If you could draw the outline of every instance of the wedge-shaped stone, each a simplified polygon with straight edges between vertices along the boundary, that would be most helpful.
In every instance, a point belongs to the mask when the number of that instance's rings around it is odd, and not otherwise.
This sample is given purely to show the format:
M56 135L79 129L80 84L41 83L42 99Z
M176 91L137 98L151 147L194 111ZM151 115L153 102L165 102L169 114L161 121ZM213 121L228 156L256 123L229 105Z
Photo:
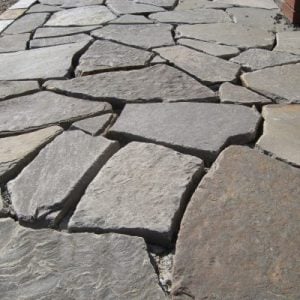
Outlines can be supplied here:
M19 0L19 1L10 7L10 9L26 9L28 8L36 2L36 0Z
M0 100L4 100L10 98L22 95L27 93L31 93L39 90L39 86L38 82L34 81L0 81Z
M65 8L72 8L86 6L100 5L104 3L104 0L64 0L62 6L60 7Z
M45 222L56 225L68 211L68 210L76 205L87 186L106 162L118 149L118 143L106 139L102 137L94 138L80 131L71 131L63 133L59 136L50 144L40 151L36 158L19 174L17 178L8 183L8 190L11 196L11 202L19 220L23 222Z
M150 104L146 105L136 104L127 105L118 119L109 132L110 136L121 140L129 141L133 140L154 142L160 144L169 146L181 152L197 156L209 163L213 161L221 150L226 146L230 144L245 144L250 142L255 138L257 129L260 122L260 115L253 109L239 105L200 103L180 103L162 104Z
M300 55L300 31L294 31L292 32L281 32L277 34L277 44L275 48L273 49L276 51L290 52L291 53Z
M273 0L253 0L249 1L241 0L213 0L217 3L224 3L231 4L235 6L242 6L259 8L268 9L278 9L278 7Z
M228 81L235 81L238 75L241 67L237 64L232 63L219 58L195 51L189 48L182 46L177 46L167 47L155 49L158 54L178 67L193 75L202 81L209 84Z
M152 144L136 143L131 143L113 156L98 174L87 190L77 207L75 212L70 221L68 228L72 231L116 232L140 236L152 243L169 246L175 236L180 224L180 220L190 196L205 169L201 160L192 156L183 155L170 149ZM111 185L115 188L107 188Z
M174 7L177 1L178 0L135 0L135 2L140 3L152 5L158 6L170 9Z
M45 5L41 4L35 4L29 10L28 9L26 13L33 13L50 12L54 12L61 11L62 9L56 6Z
M0 220L0 236L2 241L0 251L0 273L3 278L0 284L1 298L3 300L24 298L34 300L47 299L111 299L126 300L130 299L137 300L143 299L160 300L166 299L158 283L157 276L150 261L145 243L142 238L113 234L100 235L88 234L68 234L47 229L37 230L22 227L12 220Z
M205 8L222 9L228 8L233 6L231 4L221 3L209 0L179 0L178 3L177 7L176 5L176 10L184 11L185 10L201 8Z
M3 53L21 51L26 50L27 43L30 39L30 34L28 33L24 33L26 34L6 35L0 37L0 53Z
M108 103L91 101L68 97L44 91L34 94L0 102L0 135L26 131L41 127L45 127L51 124L69 123L78 120L91 116L95 116L107 112L111 112L111 107Z
M125 14L127 15L123 15L118 18L111 21L110 24L151 24L155 22L152 20L150 20L144 16L140 15L135 15Z
M51 141L56 135L60 134L64 130L58 126L53 126L47 128L32 132L20 135L13 136L0 139L0 184L6 183L9 180L16 176L25 165L28 164L37 153L43 146Z
M272 99L277 102L294 103L300 103L300 62L299 64L279 66L265 69L249 73L246 73L241 76L241 79L244 85L249 88Z
M274 299L274 294L279 299L297 299L300 295L300 291L296 274L299 269L299 249L300 245L299 232L300 228L299 219L300 210L299 201L300 170L273 159L247 147L233 146L223 152L218 159L214 166L204 178L195 192L183 218L177 243L173 276L173 282L172 299L185 299L187 292L190 299Z
M65 92L69 94L100 100L109 101L113 104L117 105L128 102L155 102L162 101L166 102L189 101L216 101L215 93L186 74L172 67L165 65L158 65L138 70L113 72L109 73L82 77L64 81L55 80L51 81L47 81L44 85L47 89L56 91Z
M164 11L164 9L158 6L145 4L143 3L138 3L137 1L129 0L106 0L106 4L114 13L119 14L135 14L150 13L155 12Z
M0 20L0 32L1 34L4 30L6 28L15 21L13 20Z

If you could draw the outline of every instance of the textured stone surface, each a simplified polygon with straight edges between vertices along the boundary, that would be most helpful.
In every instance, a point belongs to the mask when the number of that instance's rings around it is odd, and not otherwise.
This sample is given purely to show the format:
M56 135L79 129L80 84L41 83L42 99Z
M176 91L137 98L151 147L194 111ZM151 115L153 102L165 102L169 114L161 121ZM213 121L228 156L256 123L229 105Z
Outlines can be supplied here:
M118 69L134 67L145 66L149 61L153 55L151 52L122 45L113 42L107 41L101 40L103 41L97 41L80 57L79 64L76 70L76 75L86 75L104 71L114 70Z
M68 234L47 229L39 230L33 230L19 226L12 220L0 220L0 237L6 243L1 243L0 250L1 281L0 286L2 300L27 298L32 300L51 299L118 299L123 300L132 299L136 300L145 299L161 300L166 298L158 284L157 277L148 257L146 246L142 238L130 237L124 235L110 234L98 236L93 234Z
M68 97L44 91L35 94L16 98L0 102L0 134L28 131L28 130L53 124L76 121L86 117L98 115L102 113L108 112L111 110L111 106L107 103L91 101Z
M0 20L0 33L2 33L4 29L8 27L14 20Z
M151 24L155 22L152 20L150 20L144 16L140 15L135 15L125 14L127 15L123 15L118 18L111 21L110 24Z
M119 104L127 102L153 102L162 101L166 102L187 101L213 101L216 95L208 88L204 86L186 74L172 67L164 65L155 66L138 70L114 72L83 77L65 81L47 81L44 85L47 89L57 91L66 92L70 94L85 97L87 96L94 99L109 101L115 104Z
M232 6L231 4L221 3L216 2L209 0L179 0L178 3L177 7L176 5L176 10L181 10L179 11L185 10L201 8L211 8L224 9Z
M148 25L109 25L97 30L92 32L92 35L99 38L116 41L125 44L139 47L147 49L158 47L162 46L173 45L174 43L171 32L172 26L165 24L150 24Z
M235 81L241 67L239 65L223 60L219 58L202 53L183 46L174 46L172 47L167 47L155 49L158 54L169 61L190 74L193 75L202 81L209 84L214 83L228 81Z
M39 90L39 86L38 82L34 81L0 81L0 100L2 100L29 93Z
M249 73L246 73L241 76L241 80L245 86L266 96L273 99L277 102L300 103L300 86L299 82L300 78L300 63L292 65L287 65L269 68Z
M183 219L177 243L173 276L173 299L263 299L267 300L280 299L296 299L300 297L300 292L297 275L299 268L299 249L300 245L299 234L299 196L300 170L270 158L254 150L244 147L234 146L224 151L220 156L214 166L202 181L192 198Z
M101 137L94 138L80 131L71 131L63 133L59 136L51 143L41 150L35 159L19 174L17 178L9 182L7 186L11 197L11 202L19 220L25 222L41 222L45 221L51 224L57 224L70 208L75 206L79 200L85 189L100 169L107 161L118 149L118 143ZM51 214L55 212L55 217Z
M0 53L14 52L19 51L26 50L26 45L30 38L30 34L28 33L24 33L26 34L6 35L0 37Z
M36 0L20 0L15 3L15 4L10 7L10 9L26 9L28 8L36 2Z
M60 6L64 4L65 0L39 0L39 3L46 5Z
M65 8L72 8L86 6L100 5L104 3L104 0L64 0L62 6L60 7Z
M269 105L264 107L262 113L265 120L264 125L264 131L262 136L256 144L261 148L269 152L275 156L283 160L291 163L300 166L300 105Z
M62 9L56 6L45 5L41 4L37 4L33 5L28 11L27 9L27 13L32 13L49 12L54 12L61 11Z
M157 55L151 60L150 64L152 65L157 64L161 64L166 63L166 60L158 55Z
M0 139L0 184L4 183L16 176L20 171L37 153L43 146L51 141L54 137L62 132L62 128L58 126L54 126L32 132L20 135L13 136Z
M174 7L177 1L178 0L135 0L135 2L140 3L152 5L158 6L171 9L172 8Z
M73 231L83 231L88 230L93 231L116 232L145 237L147 241L157 244L168 245L172 242L178 228L181 217L190 195L202 175L204 168L201 160L191 156L183 155L170 149L152 144L136 143L131 143L113 156L98 174L86 191L69 223L69 229ZM107 189L112 185L114 189Z
M281 32L277 34L277 44L274 50L277 51L289 52L291 53L300 55L300 31L296 31L292 32Z
M2 198L1 192L1 188L0 190L0 218L4 218L8 216L8 211L5 206L3 196Z
M257 128L260 121L260 115L253 109L239 105L200 103L177 103L167 104L150 104L146 105L136 104L127 105L118 119L109 132L111 136L115 137L121 140L132 140L149 141L169 146L181 152L195 155L209 162L213 161L224 146L230 144L245 144L251 141L255 138Z
M8 20L15 19L23 15L26 10L27 9L8 9L0 15L0 20Z
M231 4L235 6L242 6L259 8L268 9L278 9L278 7L273 0L253 0L249 1L241 0L214 0L215 2L226 3Z
M145 4L143 3L139 3L135 1L129 0L106 0L106 4L114 13L119 14L134 14L149 13L161 11L164 11L164 9L158 6Z

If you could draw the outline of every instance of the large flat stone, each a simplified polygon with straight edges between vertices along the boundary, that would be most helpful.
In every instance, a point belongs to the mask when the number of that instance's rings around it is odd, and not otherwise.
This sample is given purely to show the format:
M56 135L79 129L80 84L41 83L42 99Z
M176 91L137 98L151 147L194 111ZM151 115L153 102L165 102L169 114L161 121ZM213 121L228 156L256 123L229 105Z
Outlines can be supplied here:
M241 0L213 0L217 3L224 3L231 4L235 6L242 6L259 8L268 9L278 9L278 7L273 0L253 0L249 1Z
M300 171L286 164L275 160L247 147L239 147L235 146L227 149L221 154L214 166L204 178L195 192L183 218L177 242L173 278L172 299L255 299L259 300L288 299L297 299L300 295L297 274L299 267L299 249L300 245L299 234L299 216L300 212L299 199Z
M262 136L257 143L257 146L282 160L286 161L300 167L300 105L269 105L264 107L262 113L265 120L264 125L264 131Z
M16 176L25 165L29 163L42 147L48 143L64 130L58 126L52 126L47 128L32 132L20 135L13 136L0 139L0 184L6 183L9 180Z
M13 20L0 20L0 32L1 34L4 30L6 28L15 21Z
M300 64L279 66L265 69L249 73L246 73L241 76L241 79L244 85L249 88L272 99L277 102L292 103L300 103L300 86L299 82L300 78Z
M107 161L118 149L118 143L101 137L94 138L80 131L69 131L62 134L42 150L30 164L19 174L17 178L9 182L7 186L11 199L12 205L20 222L46 222L54 225L58 224L70 208L74 208L86 188L101 168Z
M240 70L240 66L222 59L196 51L186 47L177 45L178 46L160 48L154 49L158 54L178 67L184 70L190 74L196 77L202 81L209 84L228 81L235 81L238 75Z
M26 94L27 93L31 93L39 90L39 85L37 81L0 81L0 100L4 100L10 98Z
M102 5L104 2L104 0L64 0L62 5L60 6L63 8L72 8L85 6Z
M37 0L20 0L15 3L15 4L10 7L10 9L26 9L33 5L36 1Z
M186 74L172 67L165 65L157 65L152 67L129 71L122 71L75 78L67 81L47 81L44 85L47 89L56 91L65 92L69 94L83 97L87 97L98 100L109 101L113 104L119 105L123 103L140 102L156 102L161 101L166 102L189 101L215 101L215 94L208 88Z
M115 13L119 15L120 14L136 14L149 13L163 11L165 10L161 7L137 2L138 1L126 0L106 0L106 5Z
M68 123L82 119L90 116L94 116L111 111L111 107L108 103L91 101L68 97L44 91L35 94L16 98L0 102L0 135L26 131L41 127L45 127L53 124Z
M209 0L179 0L178 3L177 7L176 5L176 10L184 11L185 10L200 8L207 8L220 9L224 9L232 6L231 4L221 3Z
M53 12L61 11L62 9L56 6L45 5L41 4L36 4L32 6L26 13L35 13L48 12L52 13Z
M39 3L46 5L55 6L60 6L64 4L65 0L39 0Z
M0 20L9 20L16 19L23 15L26 10L27 9L8 9L1 14L0 15Z
M2 242L0 249L0 262L2 279L0 285L1 296L2 300L17 299L21 298L34 300L49 299L113 299L126 300L131 299L135 300L146 299L161 300L166 298L159 286L157 277L148 255L146 246L142 238L132 237L117 234L97 235L84 233L80 234L69 234L48 229L34 230L19 226L12 219L0 220L0 234Z
M0 53L6 53L11 52L22 51L26 50L27 43L30 39L30 33L24 33L26 34L6 35L0 37Z
M169 246L173 240L180 224L180 220L190 195L201 176L204 170L202 161L192 156L183 155L170 149L152 144L136 143L131 143L121 150L109 160L90 185L77 207L75 212L70 221L69 229L73 231L117 232L144 237L148 242Z
M245 144L255 139L257 128L260 122L260 115L253 109L239 105L200 103L177 103L167 104L163 103L161 104L150 104L146 105L136 104L127 105L109 132L110 136L121 140L129 141L133 140L153 142L171 147L181 152L191 154L200 157L209 163L213 161L221 150L227 145L232 144Z
M177 1L178 0L135 0L135 2L140 3L152 5L158 6L170 9L174 7Z
M287 52L300 55L300 31L294 31L292 32L283 32L277 33L277 43L275 48L273 49L276 51L280 51Z

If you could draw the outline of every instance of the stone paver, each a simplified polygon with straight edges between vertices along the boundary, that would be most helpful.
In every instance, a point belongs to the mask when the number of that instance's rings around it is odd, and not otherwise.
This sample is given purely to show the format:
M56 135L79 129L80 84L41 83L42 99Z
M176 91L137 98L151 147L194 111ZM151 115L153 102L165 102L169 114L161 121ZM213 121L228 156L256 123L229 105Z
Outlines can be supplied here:
M253 0L249 1L241 0L213 0L216 2L231 4L235 6L240 6L253 7L267 9L278 9L278 7L273 0Z
M62 5L60 6L63 8L72 8L86 6L102 5L104 2L104 0L64 0Z
M36 1L37 0L20 0L15 3L15 4L10 7L10 9L26 9L33 5Z
M53 12L61 11L62 9L56 6L45 5L41 4L36 4L31 7L31 8L26 11L26 13L33 13L50 12L50 13Z
M153 243L168 246L172 241L179 226L179 222L183 212L182 208L186 206L190 193L199 180L204 168L202 161L192 156L184 155L167 148L151 144L137 143L131 143L113 156L98 174L87 190L77 207L75 212L70 221L69 227L70 231L93 231L116 232L140 236ZM107 185L114 185L115 189L107 189Z
M141 3L131 0L107 0L106 3L109 8L115 13L119 15L122 14L136 14L149 13L161 11L165 11L164 10L163 8L158 6Z
M60 6L64 4L65 0L39 0L39 4L40 3L44 5L47 5Z
M151 24L155 22L152 20L150 20L144 16L140 15L135 15L125 14L109 22L109 24Z
M280 51L287 52L300 55L300 32L298 31L294 31L296 32L281 32L277 34L277 44L275 48L273 49L276 51Z
M191 200L183 219L176 247L172 294L174 299L274 299L274 294L277 299L299 299L300 292L297 275L299 267L299 215L300 211L299 198L300 170L270 158L254 150L244 147L234 146L224 151L220 156L214 166L201 182Z
M223 9L227 8L232 7L232 4L229 4L221 2L217 2L209 0L179 0L176 9L181 11L193 9L202 8L210 8Z
M30 39L30 33L25 33L23 34L9 35L5 35L1 37L0 38L0 53L4 53L20 51L26 50L26 47L27 43Z
M1 34L4 30L5 29L15 20L0 20L0 32Z
M0 100L4 100L10 98L23 95L25 94L34 92L39 90L39 85L37 81L0 81Z
M135 0L135 2L140 3L152 5L158 6L170 9L174 8L174 7L176 4L177 0Z
M9 9L7 10L0 15L0 20L10 20L15 19L23 15L26 10L27 9Z

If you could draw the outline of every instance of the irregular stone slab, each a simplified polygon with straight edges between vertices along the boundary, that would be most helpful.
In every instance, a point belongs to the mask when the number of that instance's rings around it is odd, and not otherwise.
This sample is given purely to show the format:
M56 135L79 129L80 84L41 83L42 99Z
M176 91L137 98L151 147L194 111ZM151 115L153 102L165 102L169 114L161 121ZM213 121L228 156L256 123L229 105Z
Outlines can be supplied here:
M4 31L4 29L8 27L10 24L14 22L14 20L0 20L0 33Z
M41 4L34 4L28 11L27 9L27 13L33 13L50 12L54 12L61 11L62 9L56 6L45 5Z
M240 66L236 64L228 62L219 58L195 51L189 48L182 46L175 46L171 47L158 48L154 50L161 56L185 71L195 76L202 81L209 84L214 83L228 81L235 81L238 74L240 70Z
M274 41L274 37L273 33L257 28L249 27L243 25L231 23L224 23L220 24L206 24L184 25L178 26L176 30L178 39L181 37L197 39L205 41L215 42L221 44L238 47L243 49L250 48L272 48Z
M27 93L31 93L39 90L39 86L38 82L34 81L0 81L0 100L4 100L10 98L26 94Z
M93 31L92 35L99 38L115 41L125 44L139 47L149 49L162 46L173 45L174 42L171 31L172 30L172 26L165 24L153 24L145 25L141 24L139 25L109 25L97 30Z
M0 252L1 258L0 262L3 279L0 284L1 296L3 300L24 298L35 300L47 297L51 299L106 299L113 298L123 300L132 299L136 300L145 299L161 300L166 298L159 286L156 274L150 261L145 243L141 238L115 234L97 235L84 233L80 234L69 234L48 229L34 230L20 226L11 219L0 220L0 232L1 240L6 242L1 245ZM3 274L10 274L14 281Z
M224 83L220 86L219 93L220 99L222 103L241 104L242 104L250 106L255 105L260 106L264 104L269 104L273 102L271 100L249 90L244 87L239 86L226 82L228 83Z
M179 0L177 5L176 10L184 11L185 10L200 8L205 8L224 9L229 7L233 7L232 6L231 4L215 2L210 0Z
M100 5L104 3L104 0L64 0L62 6L60 7L65 8L72 8L86 6Z
M46 5L60 6L64 4L65 0L39 0L39 3Z
M23 15L26 10L27 9L8 9L0 15L0 20L9 20L16 19Z
M106 4L114 13L119 14L134 14L149 13L161 11L164 11L164 9L160 7L141 3L137 3L136 1L128 0L106 0Z
M287 65L269 68L268 68L250 73L246 73L241 76L241 79L244 85L249 88L272 99L277 102L292 103L300 103L300 86L299 82L300 78L300 63L292 65Z
M176 69L166 65L157 65L151 67L138 70L114 72L104 74L100 74L73 79L65 81L48 81L43 85L49 90L60 91L66 93L83 97L88 97L97 100L109 101L115 105L119 105L124 103L139 102L155 102L162 101L166 102L189 101L216 101L215 93L186 74Z
M165 8L172 9L175 5L177 1L175 0L135 0L135 2L140 3L152 5L163 7Z
M140 15L123 15L118 18L111 21L110 24L151 24L155 22L151 20L150 20L144 16Z
M30 162L42 147L49 143L51 141L59 134L64 130L58 126L53 126L47 128L32 132L20 135L13 136L0 139L0 184L6 183L9 180L13 178L20 172L22 168Z
M158 55L157 55L151 60L150 64L152 65L157 64L161 64L166 63L166 60Z
M77 26L96 25L105 23L111 21L117 17L104 6L94 5L96 6L87 6L70 9L57 12L52 15L45 25L48 26Z
M216 3L221 2L219 3L224 3L231 4L235 6L243 6L259 8L268 9L278 9L278 7L273 0L253 0L249 1L239 0L214 0Z
M11 52L22 51L26 50L27 43L30 39L30 33L24 33L26 34L7 35L0 37L0 53L6 53Z
M74 56L80 53L86 46L89 42L80 42L82 43L69 44L26 51L21 51L13 53L0 54L0 80L22 80L39 79L62 78L66 78L69 74L72 67L72 61Z
M15 4L10 7L10 9L26 9L28 8L36 2L36 0L20 0L15 3Z
M188 39L182 38L184 39L179 39L177 42L181 45L183 45L208 54L219 57L224 58L229 58L233 56L238 55L240 52L238 48L230 46L220 45L214 43L206 42L198 40Z
M295 31L291 32L283 32L277 33L277 44L275 48L273 49L276 51L290 52L291 53L300 55L300 32L298 31Z
M69 223L69 230L78 231L114 232L144 237L148 242L165 246L170 246L180 225L180 220L182 216L190 195L199 181L204 170L203 162L199 159L192 156L183 155L170 149L152 144L136 143L130 143L111 158L95 178L86 191ZM115 188L106 188L111 185Z
M0 135L5 134L26 131L41 127L45 127L52 124L68 123L82 119L90 116L94 116L111 111L111 107L109 104L102 102L91 101L68 97L44 91L35 94L16 98L0 102Z
M145 105L137 104L127 105L118 119L109 132L110 136L122 140L130 141L133 140L153 142L171 147L183 153L191 154L199 157L203 159L208 163L213 161L221 150L227 145L232 144L245 144L255 139L257 128L260 122L260 115L253 109L244 106L225 104L199 103L159 103Z
M299 267L299 249L300 245L299 234L299 194L300 174L299 170L246 147L233 146L223 152L218 159L214 166L204 178L195 192L183 218L176 249L173 277L172 299L187 299L186 294L192 299L274 299L274 294L279 299L298 299L300 292L296 274Z
M30 164L19 174L17 178L9 182L7 186L11 197L12 205L17 215L19 221L26 222L45 222L56 225L61 220L71 207L75 206L88 185L108 159L112 155L118 150L118 143L101 137L94 138L80 131L69 131L62 134L42 150ZM52 212L56 212L56 217L53 218Z
M264 125L264 130L263 134L257 143L258 147L272 154L280 159L300 167L300 105L269 105L264 107L262 113L265 120Z
M76 70L76 75L79 76L87 75L105 71L114 70L125 68L136 67L140 66L141 67L146 65L149 61L153 55L151 52L122 45L113 42L107 41L101 40L103 41L97 41L80 57L79 64Z

